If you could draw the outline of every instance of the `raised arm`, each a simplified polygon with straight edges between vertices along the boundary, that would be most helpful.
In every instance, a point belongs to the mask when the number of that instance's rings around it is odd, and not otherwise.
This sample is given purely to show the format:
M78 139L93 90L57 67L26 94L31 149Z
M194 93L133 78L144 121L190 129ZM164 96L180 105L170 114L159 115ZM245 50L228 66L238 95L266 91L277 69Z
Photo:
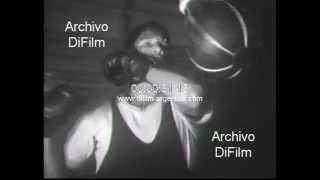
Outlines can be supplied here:
M185 77L175 72L170 71L162 69L156 68L151 67L146 75L146 79L150 82L154 84L187 84L186 88L182 92L176 91L164 92L165 95L169 97L190 98L195 98L202 97L201 101L194 100L194 101L187 100L183 101L171 101L170 105L171 105L174 120L176 124L177 128L184 151L184 156L186 160L188 167L192 168L195 162L197 142L197 138L199 137L199 131L207 121L211 118L213 111L211 104L205 96L205 89L201 85L195 81Z

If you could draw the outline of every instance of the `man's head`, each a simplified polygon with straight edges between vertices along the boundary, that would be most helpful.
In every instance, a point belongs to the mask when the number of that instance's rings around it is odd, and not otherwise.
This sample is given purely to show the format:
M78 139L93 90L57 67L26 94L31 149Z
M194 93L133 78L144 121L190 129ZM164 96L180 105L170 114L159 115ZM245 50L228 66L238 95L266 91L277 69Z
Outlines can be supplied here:
M167 46L168 48L170 42L169 35L167 30L164 26L154 22L148 22L139 26L135 29L129 42L130 44L129 43L130 48L134 48L136 50L140 53L146 55L153 63L157 63L163 60L164 57L167 53Z

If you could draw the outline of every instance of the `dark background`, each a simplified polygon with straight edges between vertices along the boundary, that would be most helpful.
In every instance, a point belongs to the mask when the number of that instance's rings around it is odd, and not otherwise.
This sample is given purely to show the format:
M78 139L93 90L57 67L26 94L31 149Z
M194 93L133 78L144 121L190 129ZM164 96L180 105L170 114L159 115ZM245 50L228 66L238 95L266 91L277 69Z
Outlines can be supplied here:
M202 136L202 150L204 155L202 167L199 171L202 177L274 177L276 156L275 152L276 136L275 125L276 121L275 116L276 105L275 100L275 92L276 62L275 53L276 49L275 38L275 0L238 0L233 1L239 8L250 24L250 31L253 36L253 40L263 44L263 57L257 61L254 67L235 80L229 81L216 81L208 75L206 78L210 94L214 105L215 115L208 127L208 131ZM107 54L125 48L129 32L137 25L150 20L154 20L165 25L168 29L173 43L170 51L173 64L181 69L192 69L187 73L192 76L198 73L190 67L190 62L186 60L183 50L188 44L183 23L183 19L178 10L178 1L174 0L73 0L66 1L57 0L44 0L44 34L45 56L44 61L45 71L53 73L56 77L63 80L77 91L85 101L90 102L101 101L114 95L115 87L105 80L101 70L101 62ZM253 143L238 144L246 147L251 146L254 151L254 158L241 160L224 159L220 160L213 158L213 145L209 142L214 130L224 133L241 130L243 132L255 133L257 140ZM73 23L82 23L94 20L96 24L105 23L109 25L109 32L81 33L81 36L93 36L99 39L106 39L106 48L67 48L67 39L70 34L64 32L65 26L69 20Z

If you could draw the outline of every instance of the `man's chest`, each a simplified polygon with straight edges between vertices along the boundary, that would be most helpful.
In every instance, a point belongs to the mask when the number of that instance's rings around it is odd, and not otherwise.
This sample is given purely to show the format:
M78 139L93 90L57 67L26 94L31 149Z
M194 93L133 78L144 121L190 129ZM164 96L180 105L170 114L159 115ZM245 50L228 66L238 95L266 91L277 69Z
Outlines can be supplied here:
M147 144L152 142L155 138L159 130L162 120L163 110L163 106L162 102L155 102L143 108L138 107L125 102L119 102L118 104L117 102L117 107L123 120L128 127L128 128L138 139Z

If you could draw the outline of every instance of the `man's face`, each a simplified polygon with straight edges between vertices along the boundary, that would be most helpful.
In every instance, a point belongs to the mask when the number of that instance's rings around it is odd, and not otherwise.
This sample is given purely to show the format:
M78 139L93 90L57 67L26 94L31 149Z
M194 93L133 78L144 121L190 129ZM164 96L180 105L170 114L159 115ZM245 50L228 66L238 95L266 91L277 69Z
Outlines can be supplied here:
M135 42L135 48L141 53L152 58L152 60L157 61L161 61L163 56L165 55L165 48L168 44L167 39L163 38L159 33L156 33L150 30L145 30L147 31L142 32Z

